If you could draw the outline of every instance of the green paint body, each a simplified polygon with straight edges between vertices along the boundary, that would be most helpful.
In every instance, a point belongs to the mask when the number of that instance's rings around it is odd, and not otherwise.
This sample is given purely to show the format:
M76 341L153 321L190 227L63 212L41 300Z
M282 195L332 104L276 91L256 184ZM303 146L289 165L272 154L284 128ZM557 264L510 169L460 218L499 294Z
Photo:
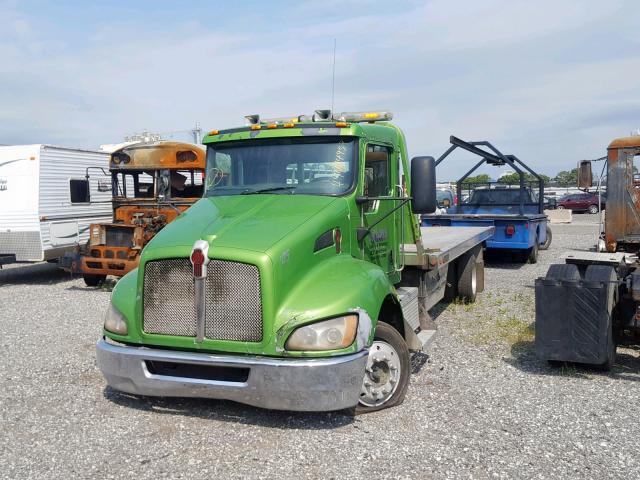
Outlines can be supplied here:
M358 175L355 190L342 196L267 194L218 196L204 198L159 232L143 251L139 268L124 276L112 291L112 303L126 318L129 333L124 337L104 330L106 336L124 343L193 351L276 356L299 356L318 357L356 352L356 342L346 349L320 352L297 352L284 350L285 342L293 330L305 324L341 315L357 309L366 310L373 323L368 344L372 341L379 312L385 298L396 295L394 285L400 281L400 273L392 267L401 261L400 244L419 242L420 228L408 204L381 222L359 246L357 239L357 227L372 225L399 201L380 201L377 213L362 213L363 206L356 204L356 197L363 195L365 154L367 145L373 144L391 147L391 185L403 185L406 195L410 195L408 183L400 178L400 171L409 172L404 134L395 125L383 122L372 124L354 124L338 129L332 124L316 125L312 128L284 128L240 131L204 137L204 145L241 140L249 143L256 138L300 137L306 135L320 136L324 134L358 137ZM143 274L147 261L165 258L190 257L195 240L209 241L209 257L257 265L261 273L263 320L263 341L258 343L206 339L198 344L194 338L144 333L142 326ZM340 254L333 245L314 253L314 242L323 232L340 227L342 238Z

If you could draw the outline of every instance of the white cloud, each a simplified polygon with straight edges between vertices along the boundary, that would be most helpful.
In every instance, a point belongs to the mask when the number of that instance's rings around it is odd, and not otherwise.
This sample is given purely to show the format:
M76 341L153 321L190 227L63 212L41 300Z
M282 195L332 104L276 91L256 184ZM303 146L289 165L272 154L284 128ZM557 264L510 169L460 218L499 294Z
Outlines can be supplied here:
M38 18L37 29L32 16L15 4L0 4L0 59L0 143L44 141L89 146L120 140L124 134L145 129L168 131L187 129L198 119L205 129L238 125L248 113L276 116L307 112L330 105L333 38L338 38L336 69L336 109L388 108L394 111L414 154L438 154L446 148L450 133L472 139L489 139L522 157L539 163L542 170L552 174L573 153L584 156L590 151L601 152L612 133L623 128L623 121L607 115L620 106L639 104L640 63L620 46L639 46L632 19L621 22L619 12L633 2L509 2L501 0L453 2L437 1L388 5L384 11L355 2L305 3L262 19L255 6L234 21L233 28L199 19L169 23L148 23L144 14L98 19L70 38L58 33L68 27L62 18ZM610 39L611 52L596 52L597 36ZM454 176L461 167L453 164L442 169L443 175Z

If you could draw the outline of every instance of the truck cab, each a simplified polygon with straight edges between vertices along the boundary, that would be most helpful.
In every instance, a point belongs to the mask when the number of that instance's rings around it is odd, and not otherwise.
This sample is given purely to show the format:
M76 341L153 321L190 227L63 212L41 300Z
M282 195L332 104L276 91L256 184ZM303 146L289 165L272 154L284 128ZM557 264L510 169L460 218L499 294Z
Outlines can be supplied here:
M449 265L460 258L468 272L480 270L477 253L490 229L478 229L445 248L431 248L424 243L416 214L435 210L435 181L433 157L413 158L410 184L406 144L401 130L390 122L390 112L347 113L336 115L320 110L315 115L262 121L253 115L245 127L211 131L202 141L207 146L204 197L156 235L143 252L139 267L116 284L98 348L98 363L109 384L120 391L149 395L223 398L272 409L299 410L335 410L354 407L366 411L393 406L403 401L409 381L409 351L423 349L435 333L426 311L444 296Z

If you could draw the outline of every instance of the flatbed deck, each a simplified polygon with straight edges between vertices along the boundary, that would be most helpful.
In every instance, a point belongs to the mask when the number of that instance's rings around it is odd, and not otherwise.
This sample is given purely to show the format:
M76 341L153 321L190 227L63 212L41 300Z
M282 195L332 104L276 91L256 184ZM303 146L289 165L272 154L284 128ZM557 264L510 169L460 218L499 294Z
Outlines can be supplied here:
M404 244L404 257L406 265L419 266L426 268L433 268L451 262L474 247L491 238L496 227L488 226L471 227L461 226L448 227L444 226L432 226L430 227L420 227L423 255L419 254L417 246L412 244Z
M530 220L545 219L547 215L536 213L526 213L522 215L518 214L478 213L477 214L471 213L459 213L455 214L425 215L421 218L434 219L442 218L455 220L458 219L473 219L488 220L497 219L504 220L508 219L519 220Z

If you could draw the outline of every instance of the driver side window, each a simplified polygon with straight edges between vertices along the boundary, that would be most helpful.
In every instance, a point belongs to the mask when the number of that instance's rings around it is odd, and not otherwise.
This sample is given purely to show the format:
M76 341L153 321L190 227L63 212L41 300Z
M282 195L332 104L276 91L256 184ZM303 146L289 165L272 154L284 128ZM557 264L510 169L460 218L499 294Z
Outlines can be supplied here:
M365 174L364 185L364 196L373 197L382 197L391 195L390 164L391 149L387 147L378 145L368 145L366 150L364 176ZM376 210L379 202L374 200L368 203L367 208L368 212Z

